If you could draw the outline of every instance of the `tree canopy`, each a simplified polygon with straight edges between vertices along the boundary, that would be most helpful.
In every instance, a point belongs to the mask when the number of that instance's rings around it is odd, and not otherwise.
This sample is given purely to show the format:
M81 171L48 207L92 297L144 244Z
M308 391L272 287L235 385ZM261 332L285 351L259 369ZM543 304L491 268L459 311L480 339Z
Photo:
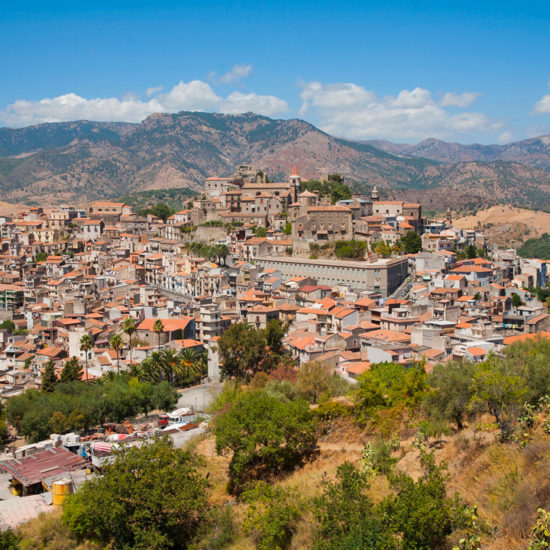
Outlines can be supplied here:
M310 180L302 182L302 188L311 192L315 191L319 191L319 197L330 196L332 204L334 204L341 200L352 199L352 194L351 189L345 184L342 176L338 174L332 174L328 176L328 180L321 181L317 180Z
M165 549L186 547L193 538L208 508L208 482L199 472L200 461L188 452L180 449L175 449L170 439L164 438L135 447L126 446L115 452L115 462L105 468L104 476L87 481L79 491L68 499L64 507L63 521L78 540L88 540L120 548Z
M334 254L339 258L364 259L367 249L367 245L366 241L361 241L350 240L346 241L336 241L335 245Z
M276 364L276 355L281 347L281 336L280 329L271 322L266 330L256 329L245 323L234 323L221 335L217 343L221 358L221 372L224 377L243 379L250 379L257 371L270 372ZM271 348L270 344L276 348Z
M169 410L177 403L178 395L166 381L156 384L142 382L126 374L105 376L91 384L83 382L57 383L52 392L40 392L31 388L19 395L10 398L6 406L8 421L15 426L19 434L29 438L31 442L47 439L51 433L65 433L71 431L78 431L108 422L118 422L141 413L147 413L153 409Z
M408 254L414 254L422 250L422 240L419 234L414 231L408 231L400 240L402 251Z
M278 473L294 467L314 451L316 446L315 420L305 400L283 401L263 390L243 392L235 400L227 411L223 412L216 418L213 431L216 438L216 449L218 453L233 451L229 467L231 492L239 493L248 481L268 478Z

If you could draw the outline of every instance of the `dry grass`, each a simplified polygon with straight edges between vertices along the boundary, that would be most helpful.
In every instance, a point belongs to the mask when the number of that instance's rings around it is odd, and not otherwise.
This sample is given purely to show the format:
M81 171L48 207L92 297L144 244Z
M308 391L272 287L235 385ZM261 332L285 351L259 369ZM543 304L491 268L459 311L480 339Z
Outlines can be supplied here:
M448 467L448 494L458 493L466 503L477 506L480 518L497 531L495 535L484 537L482 548L492 550L526 548L530 531L538 507L550 509L550 437L539 428L535 432L532 441L523 448L517 445L499 443L495 432L476 433L469 427L460 432L444 437L434 450L436 461L446 463ZM314 459L275 482L281 486L294 489L305 502L322 493L324 480L334 480L339 466L347 461L358 465L365 440L370 438L349 420L339 420L319 441L319 453ZM208 472L211 484L210 503L215 506L231 503L237 525L246 513L247 505L236 501L227 491L229 456L218 456L215 451L215 440L211 435L194 442L194 450L205 458L204 472ZM29 540L28 549L67 550L75 546L60 523L60 512L56 511L46 516L32 521L22 527L21 532ZM396 467L416 479L422 474L419 451L413 446L413 437L401 442L401 448L393 455L401 457ZM314 526L310 512L306 507L297 526L291 546L292 550L304 550L311 547ZM389 483L384 476L377 476L370 481L369 495L374 502L379 502L390 493ZM253 540L240 533L230 548L234 550L252 550L255 546ZM96 550L94 545L78 547L82 550Z
M472 215L456 219L452 224L461 229L473 229L481 226L491 240L503 245L523 242L527 238L538 237L550 228L550 213L506 206L495 206L488 209L479 211L475 216Z
M61 510L53 510L52 512L44 513L32 520L22 525L18 530L24 539L22 546L25 550L41 550L46 548L49 550L99 550L102 546L87 542L79 545L70 536L67 530L62 523L61 518L62 513Z

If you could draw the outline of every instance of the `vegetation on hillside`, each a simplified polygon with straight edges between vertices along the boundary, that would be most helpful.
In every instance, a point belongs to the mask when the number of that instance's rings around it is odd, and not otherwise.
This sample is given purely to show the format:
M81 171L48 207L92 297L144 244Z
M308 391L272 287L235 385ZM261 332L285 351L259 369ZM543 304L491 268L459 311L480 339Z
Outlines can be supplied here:
M364 259L367 251L367 243L364 241L347 240L349 241L336 241L334 250L334 254L337 258L346 259Z
M518 255L525 258L535 258L545 260L550 260L550 233L543 233L540 238L531 238L524 242L517 250Z
M71 431L79 431L102 425L106 422L119 422L142 413L146 414L154 409L169 410L177 403L178 394L168 382L153 383L139 380L127 374L103 376L91 384L80 381L62 382L54 379L48 381L47 392L30 389L9 399L6 406L7 418L20 435L27 437L32 442L47 439L51 433L65 433Z
M545 548L550 520L550 396L550 340L542 339L512 345L500 356L492 355L480 363L453 362L437 366L428 374L422 362L407 366L392 363L373 365L352 385L340 379L336 384L330 368L319 363L305 364L296 371L278 348L284 326L270 334L241 324L226 340L224 356L230 358L231 372L212 406L211 432L206 441L195 442L188 451L177 451L162 439L139 449L123 450L104 477L96 479L67 500L63 516L53 515L5 536L16 548L75 548L80 544L135 548L189 548L197 550L232 548L346 550L365 548L408 550L455 548L459 550ZM272 357L269 369L252 367L260 350ZM255 349L240 360L239 355L247 345Z
M202 462L189 452L174 448L170 439L161 438L137 447L124 447L115 453L115 463L106 469L104 476L87 482L64 506L63 521L77 541L89 540L102 545L113 545L118 548L185 548L194 536L208 509L207 491L208 483L204 475L197 471Z
M190 200L197 196L197 192L189 188L183 187L177 187L179 188L155 189L147 191L134 192L120 196L117 200L125 203L133 207L135 211L143 211L151 208L161 203L170 209L172 213L186 208Z
M318 191L320 197L330 196L332 205L341 200L351 199L352 195L351 189L344 183L344 178L339 174L330 174L327 180L320 181L318 180L309 180L302 182L302 188L311 192Z

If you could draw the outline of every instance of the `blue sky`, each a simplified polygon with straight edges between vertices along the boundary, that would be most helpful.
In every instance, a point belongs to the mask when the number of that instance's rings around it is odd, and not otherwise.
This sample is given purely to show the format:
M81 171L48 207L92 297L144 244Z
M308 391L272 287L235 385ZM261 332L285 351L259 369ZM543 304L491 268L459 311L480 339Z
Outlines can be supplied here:
M3 53L0 93L0 126L22 126L40 122L79 119L139 121L154 111L205 110L232 113L251 110L277 118L301 117L333 134L356 139L388 139L412 143L431 136L463 142L507 142L550 132L550 2L398 2L306 1L176 2L98 2L25 3L24 7L4 6L0 19L0 46Z

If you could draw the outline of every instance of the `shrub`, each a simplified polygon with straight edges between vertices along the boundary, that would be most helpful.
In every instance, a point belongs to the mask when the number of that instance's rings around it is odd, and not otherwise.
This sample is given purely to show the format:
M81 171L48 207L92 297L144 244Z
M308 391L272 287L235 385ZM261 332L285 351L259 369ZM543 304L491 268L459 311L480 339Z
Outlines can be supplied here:
M115 463L105 468L104 476L86 482L75 495L68 498L64 507L63 520L71 532L80 540L88 539L108 545L112 544L119 548L149 548L162 549L186 547L195 535L198 527L208 510L207 482L197 471L200 461L187 452L180 449L174 449L171 440L165 438L137 447L125 447L115 453Z
M216 438L216 449L218 453L233 451L229 467L230 491L237 494L241 492L248 481L268 478L294 467L315 452L317 439L314 418L306 401L300 400L283 402L264 390L246 392L239 396L229 409L219 415L215 422L213 431Z
M352 415L353 408L340 402L332 400L328 400L320 404L317 408L313 410L314 415L318 417L321 421L330 421L340 417L348 417Z
M300 515L300 508L296 492L276 486L271 486L263 482L257 482L247 489L242 495L242 500L249 504L246 515L243 521L243 530L245 534L252 535L259 550L283 550L289 547L293 534L293 530Z

